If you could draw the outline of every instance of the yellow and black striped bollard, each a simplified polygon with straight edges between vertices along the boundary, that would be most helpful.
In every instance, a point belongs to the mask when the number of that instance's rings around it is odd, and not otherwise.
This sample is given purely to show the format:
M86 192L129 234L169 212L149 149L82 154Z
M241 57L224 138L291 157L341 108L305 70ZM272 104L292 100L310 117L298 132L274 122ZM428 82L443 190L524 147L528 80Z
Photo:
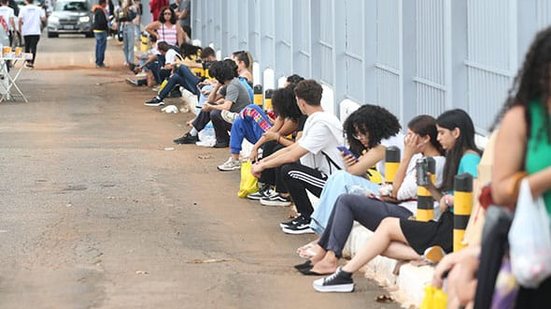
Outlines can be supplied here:
M454 220L453 243L453 251L455 252L461 250L465 245L463 242L465 231L471 214L473 203L473 177L469 174L465 173L460 175L455 176L454 185Z
M273 90L271 89L266 89L265 91L264 100L264 104L263 109L267 111L272 110L272 100Z
M434 199L432 195L428 189L426 185L418 185L417 192L417 206L416 217L415 215L417 221L427 222L434 219ZM426 160L428 176L434 185L436 181L435 169L436 171L436 164L435 160L431 157L427 157L419 160Z
M262 98L263 89L262 85L258 85L260 84L253 86L254 100L254 104L255 104L262 107L263 105L263 96Z
M385 183L389 184L393 184L400 162L401 153L399 148L395 146L391 146L386 148L385 155Z

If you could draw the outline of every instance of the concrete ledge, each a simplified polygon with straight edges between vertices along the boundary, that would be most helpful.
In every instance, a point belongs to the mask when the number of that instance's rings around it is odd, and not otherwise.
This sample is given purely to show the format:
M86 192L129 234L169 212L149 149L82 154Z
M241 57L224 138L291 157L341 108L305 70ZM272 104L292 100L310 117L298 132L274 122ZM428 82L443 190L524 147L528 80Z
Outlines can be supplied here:
M427 283L431 281L434 269L432 266L424 266L418 267L407 263L400 266L396 274L396 267L399 261L384 257L378 256L366 265L362 270L365 274L365 277L374 280L391 292L395 299L405 307L415 306L419 307L421 303L424 292L424 288ZM353 257L361 247L368 243L369 239L373 233L357 223L355 223L350 236L343 252L344 257Z

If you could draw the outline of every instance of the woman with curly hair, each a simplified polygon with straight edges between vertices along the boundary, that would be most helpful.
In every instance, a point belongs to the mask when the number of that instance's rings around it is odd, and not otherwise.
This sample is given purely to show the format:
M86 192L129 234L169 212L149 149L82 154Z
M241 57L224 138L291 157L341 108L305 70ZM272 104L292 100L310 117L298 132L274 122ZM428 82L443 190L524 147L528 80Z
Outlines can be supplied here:
M345 169L333 173L327 181L322 192L318 206L312 215L311 227L317 234L321 235L326 226L336 200L341 194L346 193L347 187L355 185L361 186L376 193L382 181L383 164L386 148L390 146L402 146L400 131L401 127L397 118L383 107L372 105L363 105L345 120L344 129L352 154L346 155L343 151L341 154L345 163ZM376 165L379 170L374 170ZM357 157L357 153L362 155Z
M429 180L427 187L434 199L440 201L439 206L440 216L437 221L424 222L399 218L388 217L382 220L367 244L363 246L349 263L342 267L338 267L332 275L314 281L313 288L320 292L351 292L355 289L351 275L378 255L382 255L392 258L406 260L419 260L423 258L426 249L437 248L446 252L451 252L453 241L453 197L451 193L454 176L465 173L470 173L474 178L478 177L477 168L480 158L480 151L474 143L474 125L468 114L464 110L456 109L442 113L436 120L438 134L437 139L446 151L446 161L442 186L438 188Z

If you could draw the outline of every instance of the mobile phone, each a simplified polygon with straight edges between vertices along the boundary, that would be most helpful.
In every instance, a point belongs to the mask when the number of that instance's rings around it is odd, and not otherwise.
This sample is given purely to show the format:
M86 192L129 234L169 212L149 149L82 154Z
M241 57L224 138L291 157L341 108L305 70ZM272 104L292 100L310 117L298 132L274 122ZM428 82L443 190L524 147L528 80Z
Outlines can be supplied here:
M357 156L353 153L346 147L344 146L337 146L337 149L340 151L346 156L350 155L354 157L355 158L357 158Z

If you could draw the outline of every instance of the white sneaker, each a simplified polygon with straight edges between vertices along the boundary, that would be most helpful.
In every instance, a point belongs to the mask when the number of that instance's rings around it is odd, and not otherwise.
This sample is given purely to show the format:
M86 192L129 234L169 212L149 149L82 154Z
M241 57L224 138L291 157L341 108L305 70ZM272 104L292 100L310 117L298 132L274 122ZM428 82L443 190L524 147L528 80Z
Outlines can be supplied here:
M226 162L218 166L218 170L223 171L231 171L238 170L241 168L241 164L240 160L236 160L231 157L226 161Z
M224 109L221 113L221 117L227 122L230 123L234 124L233 123L235 120L239 115L239 113L236 113L225 110Z

